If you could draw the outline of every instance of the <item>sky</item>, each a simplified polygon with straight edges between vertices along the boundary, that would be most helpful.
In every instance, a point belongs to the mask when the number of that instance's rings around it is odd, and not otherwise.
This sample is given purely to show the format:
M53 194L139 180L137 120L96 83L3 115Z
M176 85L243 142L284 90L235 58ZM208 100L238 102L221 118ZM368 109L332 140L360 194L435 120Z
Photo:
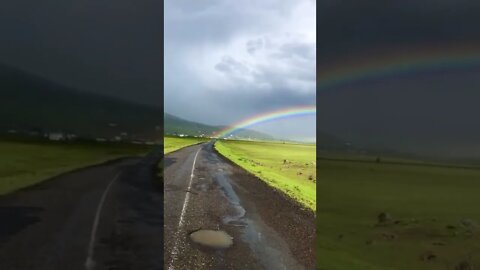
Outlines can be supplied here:
M214 125L227 125L258 114L290 107L315 104L316 90L316 1L306 0L295 1L285 0L246 1L224 0L197 1L193 0L166 0L164 11L165 30L164 35L164 75L165 111L186 119ZM314 141L316 132L316 116L305 116L256 126L251 128L268 133L278 138L283 138Z
M403 68L408 72L332 85L317 90L318 131L334 135L357 146L381 147L398 151L432 156L453 157L480 157L480 126L476 124L480 109L477 102L480 98L480 37L478 33L480 2L473 0L429 0L389 1L323 0L318 2L318 23L317 76L319 81L328 81L334 69L340 67L344 70L354 69L365 70L372 63L388 63L402 59L410 63ZM465 53L478 56L473 64L468 66L446 64L435 69L416 70L418 60L430 54L435 51L441 56ZM340 80L348 74L339 72Z
M137 103L147 104L158 107L163 105L162 79L161 75L162 65L162 48L163 44L162 31L162 1L154 0L52 0L45 1L31 0L2 0L0 4L0 64L16 67L65 85L84 91L120 98Z

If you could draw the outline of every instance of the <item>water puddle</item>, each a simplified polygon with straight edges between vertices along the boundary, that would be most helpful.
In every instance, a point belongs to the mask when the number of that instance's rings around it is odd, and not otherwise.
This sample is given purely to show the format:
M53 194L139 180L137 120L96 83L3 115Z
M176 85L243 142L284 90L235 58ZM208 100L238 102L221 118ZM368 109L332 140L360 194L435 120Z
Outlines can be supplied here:
M230 247L233 243L233 238L227 233L223 231L217 230L202 230L204 229L193 232L189 235L191 240L195 243L211 248L222 249Z

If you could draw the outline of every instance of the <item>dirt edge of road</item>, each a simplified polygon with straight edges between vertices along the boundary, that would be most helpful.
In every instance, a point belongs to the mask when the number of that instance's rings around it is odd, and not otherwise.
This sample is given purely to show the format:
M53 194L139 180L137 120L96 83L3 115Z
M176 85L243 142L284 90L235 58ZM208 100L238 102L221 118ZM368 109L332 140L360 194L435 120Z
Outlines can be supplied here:
M244 191L238 190L238 194L241 198L244 204L249 204L250 207L255 207L264 222L278 233L283 236L293 255L299 263L303 263L306 269L315 269L316 263L315 255L316 223L316 216L313 211L304 207L283 192L269 185L263 180L242 168L216 150L213 145L213 151L221 158L231 165L240 177L240 180L235 184L241 186ZM244 200L248 195L249 199L255 201Z

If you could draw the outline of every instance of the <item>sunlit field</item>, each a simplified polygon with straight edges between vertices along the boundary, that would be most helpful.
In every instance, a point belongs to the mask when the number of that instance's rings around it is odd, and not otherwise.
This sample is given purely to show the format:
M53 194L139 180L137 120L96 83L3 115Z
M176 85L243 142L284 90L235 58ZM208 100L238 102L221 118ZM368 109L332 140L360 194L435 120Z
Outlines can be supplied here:
M122 144L76 143L58 143L35 141L12 141L0 140L0 194L4 194L35 184L59 174L90 165L96 164L125 156L132 156L143 155L149 151L152 147L141 145Z
M316 156L316 149L314 144L300 144L273 142L233 141L220 140L215 143L215 148L223 155L235 163L258 177L273 187L285 192L286 194L306 207L315 210L316 206L316 164L315 160Z
M420 164L389 164L381 162L318 160L318 170L320 179L318 183L317 258L318 269L341 270L370 269L374 270L395 269L474 269L457 267L471 265L480 265L480 237L479 233L480 209L480 169L452 168L440 166L427 166Z
M167 154L190 145L199 144L197 143L205 142L209 140L208 138L182 137L184 138L178 137L173 137L165 136L164 139L164 154Z

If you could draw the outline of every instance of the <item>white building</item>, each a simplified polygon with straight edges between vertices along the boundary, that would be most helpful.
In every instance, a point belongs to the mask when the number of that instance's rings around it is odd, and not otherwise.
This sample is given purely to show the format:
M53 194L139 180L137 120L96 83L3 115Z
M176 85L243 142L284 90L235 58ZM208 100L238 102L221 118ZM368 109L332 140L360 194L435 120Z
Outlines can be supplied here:
M48 133L48 139L52 141L61 141L65 140L65 135L63 133L59 132L50 132L52 133Z

